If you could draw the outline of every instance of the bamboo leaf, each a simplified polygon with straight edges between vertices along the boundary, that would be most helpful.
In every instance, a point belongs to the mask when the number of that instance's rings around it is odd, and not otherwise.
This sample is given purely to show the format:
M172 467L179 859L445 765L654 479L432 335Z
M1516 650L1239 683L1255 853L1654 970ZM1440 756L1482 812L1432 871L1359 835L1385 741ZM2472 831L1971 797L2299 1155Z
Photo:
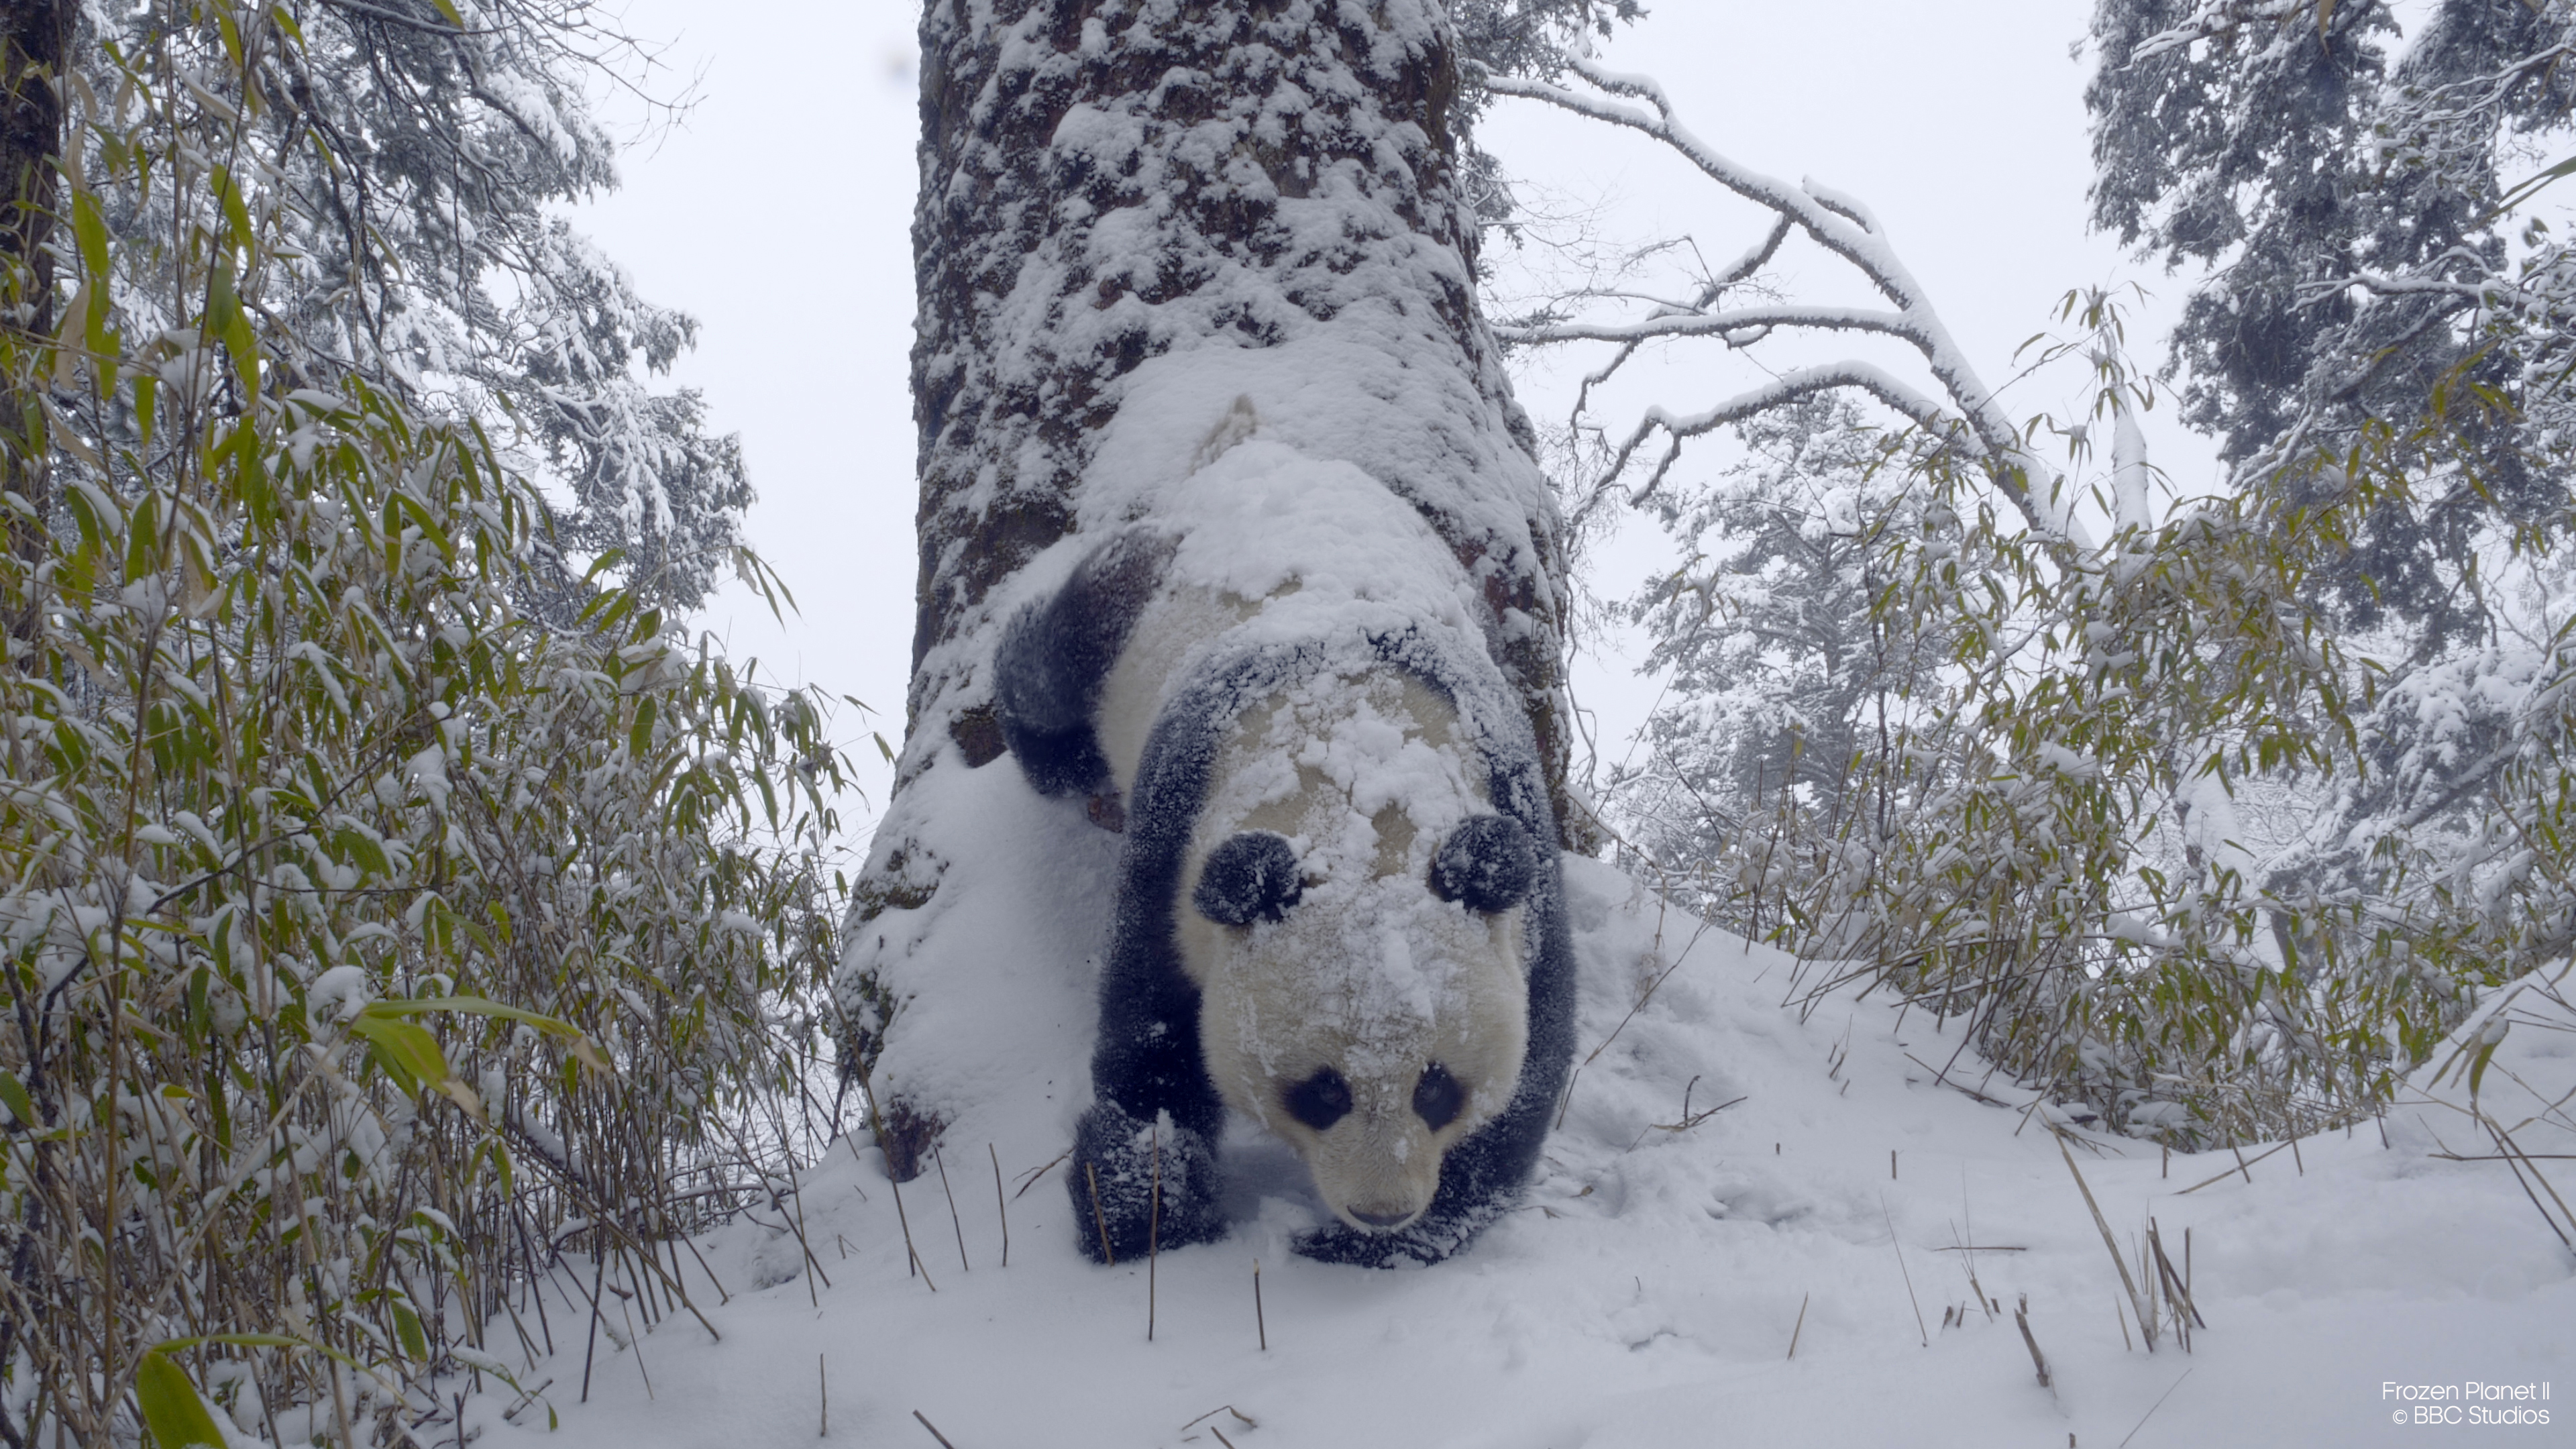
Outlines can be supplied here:
M145 1353L136 1371L135 1392L145 1423L157 1449L190 1449L200 1445L215 1449L226 1449L225 1440L209 1409L186 1374L158 1348Z
M41 1125L30 1096L18 1078L7 1070L0 1070L0 1105L4 1105L20 1125L31 1129Z
M379 1014L372 1005L351 1021L349 1029L369 1042L378 1061L408 1086L413 1082L444 1083L452 1074L435 1038L424 1028L389 1014Z
M408 1303L398 1298L390 1304L396 1322L398 1338L407 1354L416 1362L428 1361L429 1349L420 1318Z

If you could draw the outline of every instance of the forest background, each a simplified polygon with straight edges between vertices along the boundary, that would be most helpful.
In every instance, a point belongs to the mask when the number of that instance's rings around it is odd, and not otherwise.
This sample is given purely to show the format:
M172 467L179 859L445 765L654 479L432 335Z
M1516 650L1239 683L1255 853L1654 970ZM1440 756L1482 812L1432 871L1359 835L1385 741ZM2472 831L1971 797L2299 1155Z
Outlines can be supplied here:
M572 47L463 106L441 21L344 4L307 40L282 14L140 10L109 74L58 99L80 143L60 166L64 217L10 358L23 435L48 441L13 466L10 832L12 1298L0 1326L7 1420L129 1432L126 1387L165 1443L191 1436L186 1363L239 1427L286 1410L335 1441L437 1418L413 1371L509 1374L477 1341L508 1294L577 1239L636 1283L678 1271L679 1229L780 1189L841 1122L823 984L853 839L884 782L852 771L897 696L912 569L900 355L911 110L905 45L782 19L794 63L709 96L822 99L824 113L673 111L700 62L679 45L614 84L581 64L601 35L578 8L463 37ZM2043 8L2002 30L2029 55L1896 22L1765 36L1727 16L1650 20L1616 48L1715 59L1669 77L1683 119L1758 168L1812 176L1874 207L1971 359L1999 380L2034 333L2059 362L2003 398L2096 500L2063 516L1988 448L1886 455L1828 414L1808 416L1922 488L1823 525L1888 545L1866 636L1911 620L1977 684L1959 712L1903 715L1860 773L1879 794L1876 835L1809 790L1673 829L1673 801L1723 774L1638 764L1624 725L1648 713L1619 656L1621 600L1669 569L1636 523L1588 535L1597 757L1579 761L1623 862L1732 925L1790 924L1790 944L1866 960L1945 1015L1967 1013L1986 1056L2115 1129L2192 1145L2352 1121L2513 969L2562 956L2568 927L2554 494L2563 267L2499 293L2501 392L2400 369L2393 430L2344 432L2346 392L2317 403L2329 467L2294 455L2185 530L2160 533L2149 457L2188 495L2215 479L2134 363L2167 300L2137 298L2126 338L2103 309L2121 264L2076 228L2085 184L2078 15ZM1741 247L1742 213L1705 213L1706 182L1646 158L1604 169L1599 134L1504 103L1482 136L1522 183L1525 223L1490 243L1504 322L1646 241L1705 263ZM2202 777L2313 763L2336 806L2399 844L2363 862L2312 849L2304 898L2254 906ZM352 192L330 149L398 42L431 102L451 101L541 183L515 198L396 154L392 196ZM2429 652L2405 660L2433 722L2372 758L2432 813L2332 773L2382 745L2359 667L2309 648L2305 604L2380 628L2375 589L2413 580ZM749 524L802 600L802 635L720 601L712 651L682 622L725 561L772 607L774 575L729 551L746 477L777 501ZM1608 440L1647 404L1707 401L1694 351L1593 399ZM623 271L555 220L609 180L611 148L553 82L572 76L627 139L624 200L578 211ZM2208 9L2209 36L2286 35L2249 74L2300 48L2299 6ZM2361 291L2434 298L2505 254L2471 248ZM2523 570L2494 614L2443 609L2476 551ZM2521 59L2539 134L2503 159L2544 165L2558 101L2550 60ZM2406 524L2415 477L2439 479L2466 548ZM442 267L482 246L508 276L495 300L442 289ZM2541 632L2449 670L2442 646L2506 619ZM2390 546L2391 575L2342 579L2337 529ZM2481 795L2444 794L2461 748L2502 740L2509 766L2461 774ZM1565 375L1539 364L1524 397L1544 424L1566 408ZM2513 176L2479 152L2451 224ZM1783 294L1839 283L1810 255L1762 279ZM1668 524L1708 500L1702 458L1666 492ZM1553 460L1578 501L1598 460L1579 435ZM2237 396L2192 400L2255 452ZM2002 497L2032 526L1948 531ZM2450 854L2416 862L2406 821L2446 826ZM639 300L780 324L728 333ZM284 79L308 63L340 68L319 103ZM758 657L809 691L757 688L735 663ZM2501 524L2479 511L2493 479L2519 487ZM541 527L526 478L544 480L561 532ZM293 1332L238 1333L266 1305ZM95 1291L97 1316L48 1307Z

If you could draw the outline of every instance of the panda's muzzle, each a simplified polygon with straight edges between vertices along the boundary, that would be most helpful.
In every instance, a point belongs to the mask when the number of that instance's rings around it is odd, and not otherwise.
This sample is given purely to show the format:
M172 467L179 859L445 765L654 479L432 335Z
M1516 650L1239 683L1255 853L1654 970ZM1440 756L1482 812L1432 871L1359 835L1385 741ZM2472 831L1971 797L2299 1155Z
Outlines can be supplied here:
M1421 1209L1411 1209L1398 1207L1382 1208L1372 1206L1350 1205L1347 1210L1350 1216L1372 1230L1387 1231L1403 1227L1420 1215Z

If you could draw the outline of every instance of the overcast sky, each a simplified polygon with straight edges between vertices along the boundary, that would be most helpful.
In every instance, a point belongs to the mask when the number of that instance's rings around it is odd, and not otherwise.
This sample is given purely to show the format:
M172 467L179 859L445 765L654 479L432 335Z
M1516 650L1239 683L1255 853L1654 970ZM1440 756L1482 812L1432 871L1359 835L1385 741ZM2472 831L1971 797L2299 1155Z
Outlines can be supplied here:
M646 296L697 315L701 341L677 376L707 393L715 428L740 433L760 499L749 520L751 540L795 590L803 613L783 628L731 591L702 620L771 675L865 700L889 741L900 742L915 571L913 449L906 361L913 307L908 227L915 184L912 6L745 0L728 6L632 0L629 27L669 42L657 88L667 95L695 78L698 100L684 122L649 139L625 160L623 189L576 219L634 274ZM1604 48L1605 64L1658 76L1691 129L1741 163L1789 178L1810 176L1869 204L1990 383L2012 376L2015 348L2048 326L2067 288L2135 280L2157 294L2144 321L2170 310L2181 289L2083 227L2088 158L2081 94L2091 57L2070 55L2090 14L2085 0L1984 0L1975 7L1823 0L1795 6L1715 0L1661 0L1653 17ZM1644 141L1526 103L1508 103L1487 118L1483 141L1539 194L1599 207L1620 234L1690 233L1713 258L1749 245L1759 230ZM1654 690L1615 655L1578 663L1577 697L1600 716L1602 753L1613 760ZM1649 400L1700 408L1734 390L1716 358L1677 352L1604 411L1604 422ZM1653 560L1653 530L1638 525L1595 554L1599 591L1624 595ZM2208 448L2174 429L2167 411L2147 420L2156 458L2186 490L2207 484ZM2019 383L2006 398L2015 417L2082 405L2071 379ZM1521 397L1535 414L1562 416L1564 388L1545 369L1524 378ZM1801 296L1862 299L1812 259L1791 269ZM884 771L871 769L868 816L883 802ZM2161 355L2151 331L2130 339L2145 358Z

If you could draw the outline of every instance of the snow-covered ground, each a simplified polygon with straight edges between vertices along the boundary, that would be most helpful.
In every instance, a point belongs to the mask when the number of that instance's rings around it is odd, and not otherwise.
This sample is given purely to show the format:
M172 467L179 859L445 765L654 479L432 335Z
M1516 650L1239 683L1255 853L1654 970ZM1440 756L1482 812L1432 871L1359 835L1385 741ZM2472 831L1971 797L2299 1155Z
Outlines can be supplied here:
M1009 1266L985 1134L966 1121L948 1139L956 1223L936 1173L905 1187L901 1205L929 1279L910 1274L895 1198L872 1150L842 1150L803 1176L801 1230L823 1270L811 1278L785 1218L736 1223L697 1242L723 1291L686 1254L688 1291L721 1340L683 1311L638 1334L616 1308L586 1363L579 1289L548 1295L556 1354L526 1372L558 1417L497 1392L468 1411L486 1449L842 1443L934 1447L917 1413L956 1449L1014 1446L1407 1446L1494 1449L1710 1445L2328 1445L2574 1442L2576 1263L2504 1162L2493 1147L2464 1114L2465 1084L2423 1088L2385 1120L2276 1149L2179 1157L2068 1127L2075 1162L2131 1265L2151 1221L2205 1320L2185 1353L2170 1331L2146 1352L2118 1273L2043 1107L1980 1070L1927 1015L1842 997L1802 1018L1790 1007L1790 958L1698 926L1600 864L1569 859L1568 887L1585 981L1578 1078L1528 1204L1454 1262L1413 1272L1322 1266L1292 1256L1291 1234L1320 1219L1293 1154L1255 1139L1231 1142L1238 1227L1229 1241L1102 1269L1077 1256L1059 1168L1008 1203ZM2576 1154L2576 1035L2525 996L2481 1096L2528 1154ZM1065 1022L1028 1067L1054 1094L1044 1108L996 1115L994 1151L1009 1187L1062 1150L1079 1099L1088 1023ZM2015 1311L2022 1303L2053 1383L2039 1384ZM2575 1199L2576 1160L2537 1161Z

